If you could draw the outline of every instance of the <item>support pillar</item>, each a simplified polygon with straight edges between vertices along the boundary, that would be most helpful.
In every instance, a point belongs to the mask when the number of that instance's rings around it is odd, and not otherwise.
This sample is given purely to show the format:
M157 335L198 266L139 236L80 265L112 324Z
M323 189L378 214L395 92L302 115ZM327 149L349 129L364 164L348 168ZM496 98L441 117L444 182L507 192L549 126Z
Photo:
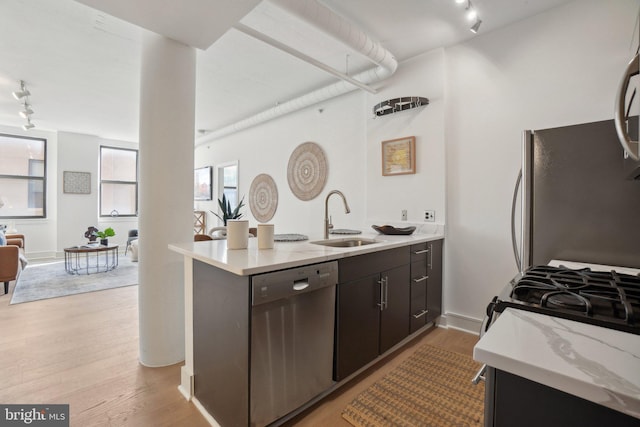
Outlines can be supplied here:
M169 250L167 244L193 240L193 192L196 54L195 49L154 33L145 33L142 51L139 143L140 162L139 257L139 361L146 366L155 367L171 365L184 360L184 318L183 261L182 256Z

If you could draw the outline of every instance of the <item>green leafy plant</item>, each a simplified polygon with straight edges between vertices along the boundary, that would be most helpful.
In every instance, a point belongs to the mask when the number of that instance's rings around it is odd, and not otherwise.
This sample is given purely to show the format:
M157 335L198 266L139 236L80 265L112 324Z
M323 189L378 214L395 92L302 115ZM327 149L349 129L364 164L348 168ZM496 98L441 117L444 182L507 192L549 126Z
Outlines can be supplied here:
M222 199L218 199L218 204L220 209L222 213L222 216L215 212L211 211L216 217L223 221L224 225L226 226L228 220L233 219L239 219L244 215L238 211L244 206L244 196L241 200L237 206L233 209L232 209L229 201L227 200L225 195L223 193Z
M106 239L106 238L115 236L115 232L113 228L109 227L102 231L98 231L100 230L95 231L95 235L99 237L101 239Z

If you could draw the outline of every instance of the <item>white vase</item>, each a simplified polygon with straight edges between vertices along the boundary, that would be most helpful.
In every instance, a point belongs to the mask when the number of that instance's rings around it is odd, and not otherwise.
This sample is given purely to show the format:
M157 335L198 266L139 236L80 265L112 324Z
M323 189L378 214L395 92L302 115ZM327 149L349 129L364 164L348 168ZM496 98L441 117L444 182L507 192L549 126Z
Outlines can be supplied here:
M227 249L235 250L236 249L245 249L248 247L249 225L249 220L227 220Z

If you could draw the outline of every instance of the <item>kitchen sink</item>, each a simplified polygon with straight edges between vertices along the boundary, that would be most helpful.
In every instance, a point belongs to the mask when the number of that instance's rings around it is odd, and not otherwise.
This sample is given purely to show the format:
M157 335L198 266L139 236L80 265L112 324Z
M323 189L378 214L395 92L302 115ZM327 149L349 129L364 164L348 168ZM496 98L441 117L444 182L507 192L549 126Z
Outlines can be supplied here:
M342 238L340 239L331 239L315 241L309 242L313 244L334 247L354 247L367 245L371 244L378 243L378 241L372 239L358 238Z

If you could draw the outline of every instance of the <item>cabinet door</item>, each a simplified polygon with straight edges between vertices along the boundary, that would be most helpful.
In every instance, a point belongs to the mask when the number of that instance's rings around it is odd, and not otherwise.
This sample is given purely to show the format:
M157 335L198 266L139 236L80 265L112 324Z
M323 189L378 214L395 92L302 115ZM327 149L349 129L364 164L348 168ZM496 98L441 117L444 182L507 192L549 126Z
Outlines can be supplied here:
M429 242L429 251L427 289L427 308L426 321L427 323L433 321L442 314L442 240L437 240L435 241Z
M410 325L410 265L404 265L381 273L381 279L386 279L381 293L384 297L386 303L380 313L380 354L384 353L409 335Z
M373 274L360 279L344 283L339 283L337 291L338 295L336 327L336 355L334 375L337 381L342 380L377 357L379 340L380 293L379 274Z

